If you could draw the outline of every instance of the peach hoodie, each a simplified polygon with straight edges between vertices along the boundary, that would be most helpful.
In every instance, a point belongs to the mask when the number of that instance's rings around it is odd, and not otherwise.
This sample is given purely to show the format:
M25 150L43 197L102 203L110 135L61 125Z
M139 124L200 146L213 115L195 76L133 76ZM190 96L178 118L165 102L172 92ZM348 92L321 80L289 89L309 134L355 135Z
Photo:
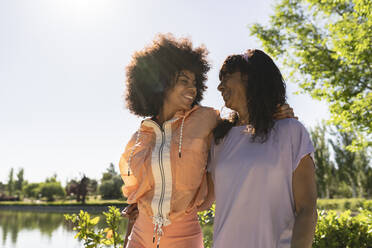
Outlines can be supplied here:
M211 136L211 132L215 126L219 115L217 111L211 108L195 106L190 110L186 112L177 112L171 120L164 122L162 127L150 119L146 119L142 122L139 130L133 135L120 159L119 165L122 178L124 182L123 193L127 198L129 203L138 203L139 211L151 217L156 229L161 232L163 226L167 226L174 220L180 218L185 214L193 212L203 203L208 192L206 177L206 166L209 148L209 140Z

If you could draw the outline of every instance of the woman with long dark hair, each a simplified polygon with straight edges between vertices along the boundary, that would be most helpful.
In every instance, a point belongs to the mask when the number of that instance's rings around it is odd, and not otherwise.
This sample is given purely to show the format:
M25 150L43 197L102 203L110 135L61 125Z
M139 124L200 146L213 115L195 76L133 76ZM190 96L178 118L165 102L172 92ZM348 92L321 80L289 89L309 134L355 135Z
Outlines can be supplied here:
M316 191L314 165L311 155L314 149L308 133L302 124L294 119L275 120L273 116L278 104L284 104L286 100L285 83L279 70L271 58L261 50L248 50L245 54L228 56L220 71L219 77L221 81L218 88L222 95L226 106L236 111L231 119L221 120L214 131L214 142L211 149L208 168L214 182L214 191L216 203L216 208L214 224L214 248L239 247L272 248L294 247L311 247L315 229L317 215L316 208ZM209 202L213 201L214 197L210 193Z

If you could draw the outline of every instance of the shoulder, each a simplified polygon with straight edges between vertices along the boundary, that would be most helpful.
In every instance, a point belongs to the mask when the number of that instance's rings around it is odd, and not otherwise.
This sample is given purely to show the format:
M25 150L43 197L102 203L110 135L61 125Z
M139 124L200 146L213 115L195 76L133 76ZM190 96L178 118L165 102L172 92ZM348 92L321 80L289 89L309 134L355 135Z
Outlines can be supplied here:
M289 133L297 132L301 132L306 131L306 129L304 125L299 121L293 118L288 118L284 119L275 121L274 128L281 131L282 132L291 132Z
M131 135L131 137L127 143L125 147L124 153L122 154L123 156L129 151L127 150L131 150L131 148L135 145L138 135L139 132L137 131Z
M210 117L217 118L219 115L219 111L211 107L200 106L199 108L195 110L195 113L201 114L205 114L209 116Z
M195 118L196 118L202 122L211 124L211 125L215 126L219 117L219 111L213 108L209 107L199 106L192 114L194 119Z
M187 121L184 124L188 126L188 128L192 128L195 132L196 129L197 131L203 133L202 136L208 136L211 131L216 127L219 116L219 112L216 110L212 108L208 107L198 106L187 118L186 116Z
M309 133L306 128L301 122L297 120L292 118L288 118L288 119L279 120L275 122L274 128L278 133L281 140L286 140L296 146L298 146L303 143L311 143L311 138Z

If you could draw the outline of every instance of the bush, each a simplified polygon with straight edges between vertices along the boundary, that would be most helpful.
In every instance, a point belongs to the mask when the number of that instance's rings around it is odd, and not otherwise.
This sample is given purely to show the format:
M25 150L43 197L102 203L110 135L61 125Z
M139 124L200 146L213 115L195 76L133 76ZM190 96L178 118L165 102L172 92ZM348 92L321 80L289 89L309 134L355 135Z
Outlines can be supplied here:
M338 212L333 210L326 211L324 210L318 210L318 220L314 239L313 248L367 248L372 242L372 210L365 210L359 207L365 206L370 209L372 205L372 200L356 199L323 199L318 201L318 207L327 208L333 208L338 210ZM213 235L211 227L213 222L215 207L213 204L212 209L199 213L199 220L202 226L204 239L204 244L205 248L209 248L212 247L212 243ZM351 211L349 210L339 213L340 209L344 209L345 207L349 207L358 211L359 213L353 216Z
M102 182L99 188L99 191L101 195L102 199L117 199L122 198L122 194L121 187L123 184L122 180L120 176L115 176L110 179L102 181Z
M30 183L30 184L25 185L23 190L26 197L34 198L38 198L37 197L39 193L39 183Z
M340 214L333 210L327 211L322 210L318 212L318 220L314 239L313 248L369 248L372 243L372 212L368 210L360 210L359 214L352 216L351 211L346 211ZM81 211L79 215L65 215L66 219L72 221L74 225L74 230L79 231L75 237L84 240L84 247L104 247L100 245L122 245L123 241L122 237L123 233L120 232L119 227L121 221L119 209L111 206L109 212L103 214L106 216L106 226L97 230L96 226L99 220L98 217L91 219L87 212ZM205 248L212 248L213 231L212 226L214 215L214 206L213 209L199 213L199 219L203 230L204 242Z
M64 189L59 182L47 182L45 183L41 183L40 186L40 193L42 197L46 197L48 201L54 201L55 197L55 196L64 197L65 195L66 194Z
M337 247L352 248L356 247L361 248L368 248L372 243L372 212L367 210L362 210L357 216L351 216L351 211L346 211L338 215L335 211L332 210L328 211L319 211L318 215L318 219L314 241L313 248L324 248Z
M317 204L318 209L323 210L336 210L341 211L350 210L354 212L359 212L360 208L372 211L372 200L368 200L361 198L351 198L349 199L318 199Z
M108 212L102 212L106 218L106 227L103 229L98 229L97 226L100 220L100 217L91 218L89 213L81 210L79 214L65 215L65 219L72 222L74 226L74 230L77 231L75 238L79 238L79 239L84 241L84 247L89 248L98 248L110 246L113 246L114 248L122 246L123 242L122 234L118 233L119 228L122 218L119 209L111 205Z

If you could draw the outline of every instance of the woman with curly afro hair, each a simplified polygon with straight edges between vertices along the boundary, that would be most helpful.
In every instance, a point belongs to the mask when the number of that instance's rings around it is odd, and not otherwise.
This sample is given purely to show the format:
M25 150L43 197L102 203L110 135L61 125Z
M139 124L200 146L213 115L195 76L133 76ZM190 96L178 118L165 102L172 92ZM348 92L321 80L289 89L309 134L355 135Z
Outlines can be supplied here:
M154 40L152 45L134 54L131 62L127 68L126 102L130 111L137 116L146 117L141 123L140 127L128 143L119 163L120 171L124 182L123 193L130 205L124 211L124 216L135 216L136 219L126 247L133 248L157 247L172 248L203 248L202 232L198 221L197 212L204 209L211 179L207 178L206 167L212 132L220 118L217 110L199 105L206 87L205 83L210 66L207 60L207 50L203 47L193 48L191 41L187 39L176 39L171 35L160 35Z
M126 102L129 109L135 115L148 118L142 121L139 129L128 143L119 163L121 174L124 181L123 191L131 208L137 203L139 213L134 225L127 247L134 248L141 247L203 247L202 233L197 216L198 209L202 204L207 193L206 165L211 132L216 124L218 113L215 109L199 106L206 88L205 83L210 66L207 60L207 50L203 47L193 48L190 40L186 39L177 40L171 35L160 35L154 40L152 45L134 54L131 62L127 68Z
M237 247L245 247L266 248L275 247L282 248L287 247L298 248L311 247L317 218L316 207L315 167L311 155L314 150L309 134L301 123L293 118L275 120L274 116L277 106L285 103L286 95L285 84L280 71L270 57L261 50L248 50L246 53L228 56L220 71L220 82L218 89L222 95L226 105L237 113L229 120L220 121L214 132L215 141L211 147L208 168L215 183L214 192L216 203L216 209L214 223L214 248ZM210 190L209 198L213 198L213 194Z

